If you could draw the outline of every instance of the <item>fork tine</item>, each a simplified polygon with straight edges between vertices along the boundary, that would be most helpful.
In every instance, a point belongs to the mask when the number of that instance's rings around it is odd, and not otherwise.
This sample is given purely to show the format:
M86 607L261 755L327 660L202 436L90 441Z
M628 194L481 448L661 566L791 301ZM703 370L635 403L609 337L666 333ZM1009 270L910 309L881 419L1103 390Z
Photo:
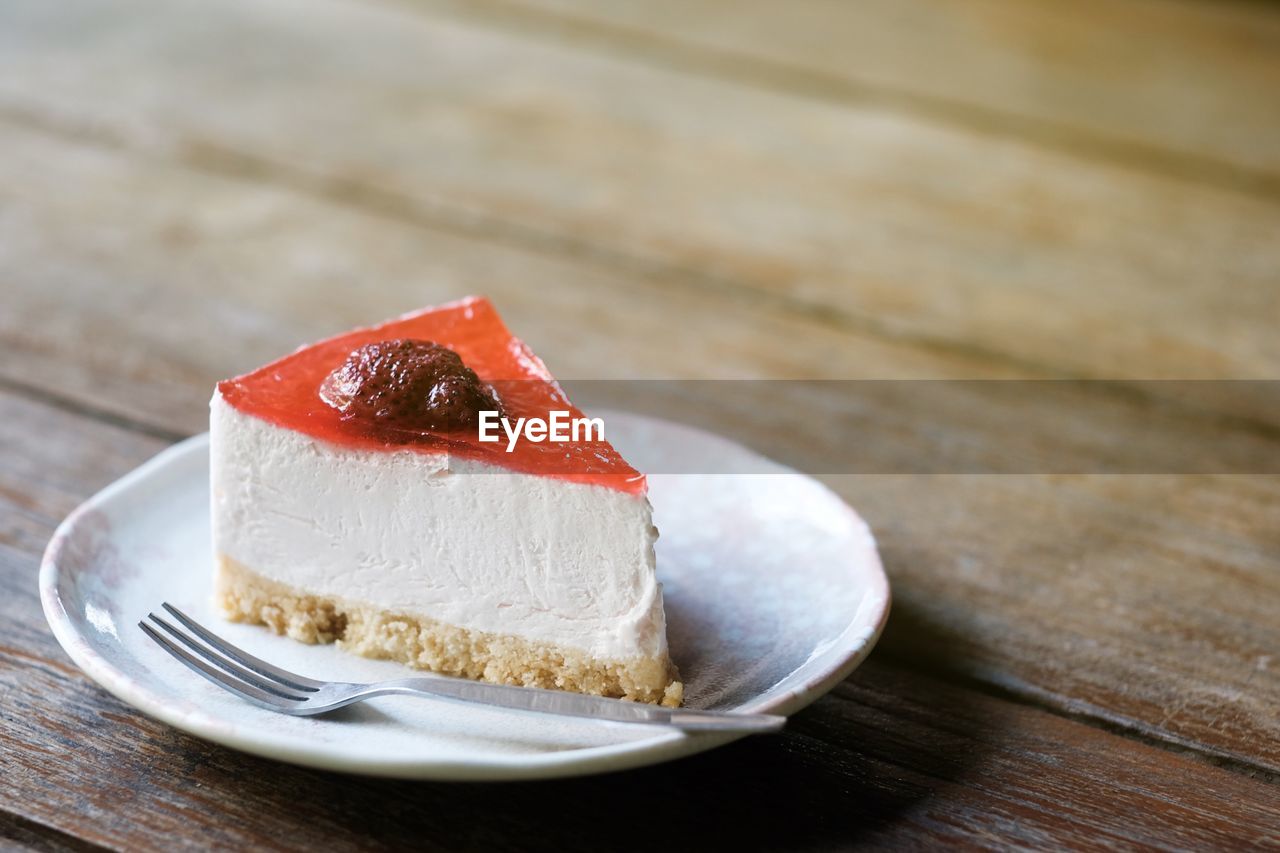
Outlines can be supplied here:
M141 620L138 625L148 636L172 656L204 678L254 704L276 711L285 710L295 706L295 703L285 701L280 698L234 678L220 670L210 666L164 636Z
M270 678L287 687L302 691L313 692L324 686L325 682L318 681L281 669L266 662L233 645L200 625L171 604L165 602L161 606L186 628L223 654L262 676Z
M158 616L154 612L149 615L150 620L184 645L190 650L227 674L260 690L287 700L300 700L308 698L304 695L298 695L278 684L265 679L246 669L212 649L207 647Z

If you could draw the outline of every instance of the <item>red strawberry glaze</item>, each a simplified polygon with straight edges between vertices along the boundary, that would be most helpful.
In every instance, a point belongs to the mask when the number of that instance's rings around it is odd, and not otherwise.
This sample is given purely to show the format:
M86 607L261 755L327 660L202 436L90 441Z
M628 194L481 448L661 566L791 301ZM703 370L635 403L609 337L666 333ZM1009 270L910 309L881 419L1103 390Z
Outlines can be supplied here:
M442 452L515 471L601 486L636 495L646 493L645 477L629 465L607 441L555 443L519 440L512 452L507 454L505 433L499 443L480 443L475 429L450 433L413 432L402 442L364 428L359 421L344 418L322 400L317 390L327 375L361 345L394 338L412 338L433 341L454 350L483 381L494 384L500 395L505 415L514 423L518 417L547 417L550 410L567 410L574 419L583 415L569 400L544 365L525 344L510 333L487 298L470 298L408 314L377 326L357 329L307 346L247 374L218 383L217 389L226 402L241 412L345 448L386 451Z

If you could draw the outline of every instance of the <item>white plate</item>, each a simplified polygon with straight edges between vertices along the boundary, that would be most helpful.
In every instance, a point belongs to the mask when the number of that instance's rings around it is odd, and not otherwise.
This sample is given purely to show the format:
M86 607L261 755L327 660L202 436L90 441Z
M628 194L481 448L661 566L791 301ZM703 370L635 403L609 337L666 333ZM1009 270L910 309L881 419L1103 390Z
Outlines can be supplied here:
M735 739L721 734L685 734L656 727L599 722L404 697L382 697L322 718L287 717L254 707L199 678L152 643L135 624L163 601L170 601L254 654L312 677L358 681L403 676L402 666L352 656L329 646L305 646L257 627L224 623L211 609L207 436L197 436L170 448L90 499L62 523L48 546L39 576L43 607L57 639L81 668L111 693L149 715L203 738L271 758L334 770L423 779L507 779L567 776L645 765L709 749ZM671 651L686 683L687 706L789 714L809 704L849 674L873 646L887 616L890 593L872 537L863 521L838 497L811 478L774 464L727 440L668 422L617 413L609 416L610 440L642 471L680 470L681 460L698 460L698 470L748 470L752 474L650 475L650 491L659 530L658 571L665 590Z

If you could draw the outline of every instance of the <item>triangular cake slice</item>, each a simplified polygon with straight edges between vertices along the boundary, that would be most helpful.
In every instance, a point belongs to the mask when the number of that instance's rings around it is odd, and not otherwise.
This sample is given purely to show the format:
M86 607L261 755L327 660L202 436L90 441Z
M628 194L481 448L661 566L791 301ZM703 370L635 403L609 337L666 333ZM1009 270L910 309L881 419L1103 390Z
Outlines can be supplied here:
M211 403L212 513L216 600L231 620L258 623L306 643L337 641L349 651L455 676L678 705L683 689L668 654L661 587L655 579L655 538L645 480L603 438L583 428L575 442L517 440L511 451L505 431L498 442L480 441L479 412L490 411L487 433L492 438L494 417L547 419L554 410L583 418L535 355L508 331L487 299L473 297L312 344L246 375L219 383Z

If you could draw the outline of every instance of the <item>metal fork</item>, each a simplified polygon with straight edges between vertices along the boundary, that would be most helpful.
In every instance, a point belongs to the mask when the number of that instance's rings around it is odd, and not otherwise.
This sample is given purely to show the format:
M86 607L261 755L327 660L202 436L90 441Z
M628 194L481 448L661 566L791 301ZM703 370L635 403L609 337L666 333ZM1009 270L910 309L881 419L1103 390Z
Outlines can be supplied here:
M423 676L372 683L327 682L308 678L268 664L214 634L171 605L164 602L163 609L181 625L181 629L153 612L138 625L148 636L178 660L208 680L251 703L270 710L291 715L316 715L381 695L410 695L486 704L527 711L629 723L659 724L680 729L746 733L779 731L785 723L785 716L677 709L553 690L488 684L443 676Z

